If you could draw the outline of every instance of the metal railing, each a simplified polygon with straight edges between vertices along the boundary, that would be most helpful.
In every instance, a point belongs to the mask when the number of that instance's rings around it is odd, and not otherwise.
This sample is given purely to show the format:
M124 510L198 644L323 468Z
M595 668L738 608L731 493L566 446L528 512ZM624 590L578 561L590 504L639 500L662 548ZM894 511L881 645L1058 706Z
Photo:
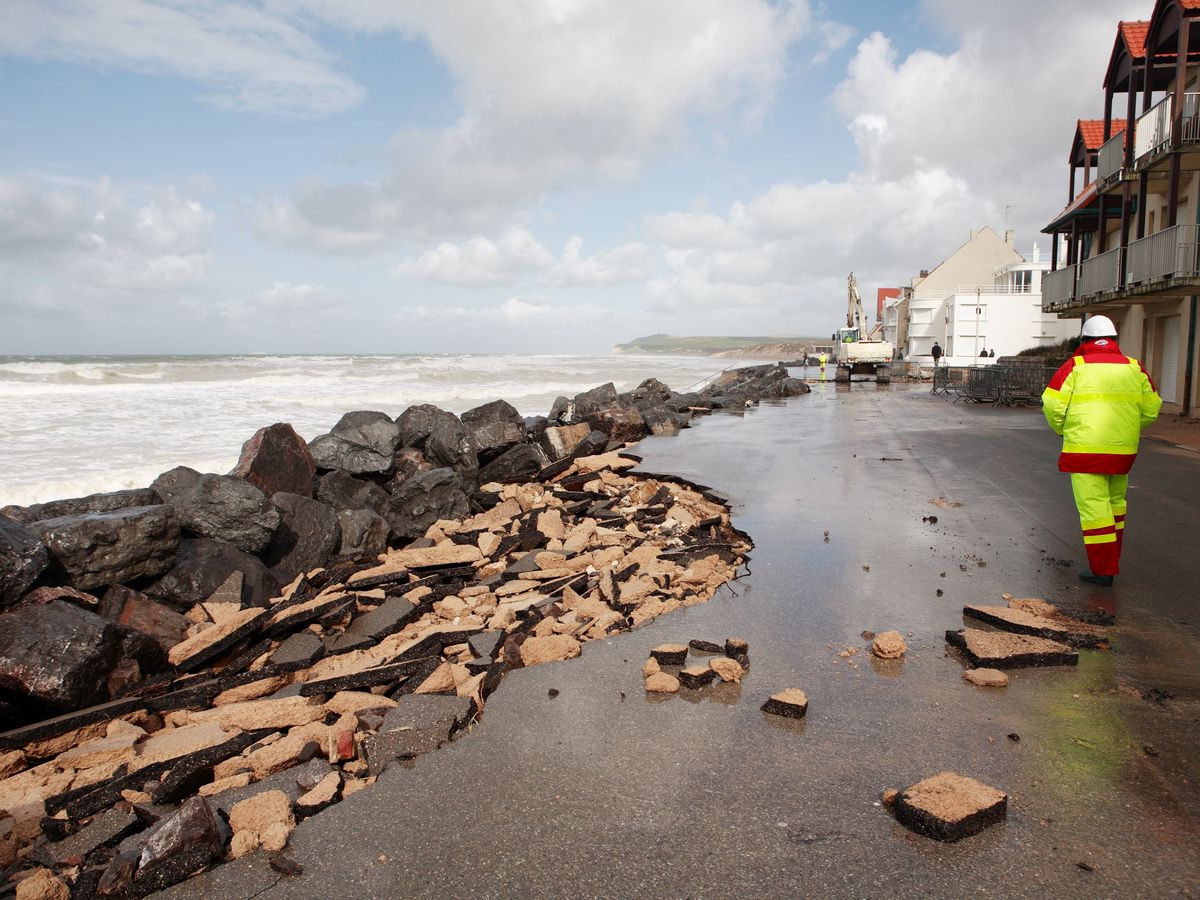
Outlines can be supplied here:
M1117 290L1121 287L1120 270L1121 248L1118 247L1083 261L1080 266L1077 289L1077 295L1083 297Z
M1171 110L1172 94L1168 94L1165 98L1141 115L1136 122L1134 150L1135 168L1148 156L1164 148L1170 142Z
M1124 165L1125 143L1126 132L1122 131L1112 137L1102 145L1099 151L1097 167L1097 181L1104 182L1117 175L1122 171Z
M962 400L1006 406L1022 403L1039 404L1042 393L1055 373L1055 368L1036 365L989 365L991 366L946 367L935 368L931 394L954 395L955 401Z
M1043 306L1050 306L1070 301L1075 295L1076 266L1065 266L1055 271L1042 273L1042 300Z
M1131 242L1128 248L1127 286L1158 279L1172 277L1200 277L1200 259L1197 254L1200 243L1200 225L1190 224L1171 227L1144 238Z

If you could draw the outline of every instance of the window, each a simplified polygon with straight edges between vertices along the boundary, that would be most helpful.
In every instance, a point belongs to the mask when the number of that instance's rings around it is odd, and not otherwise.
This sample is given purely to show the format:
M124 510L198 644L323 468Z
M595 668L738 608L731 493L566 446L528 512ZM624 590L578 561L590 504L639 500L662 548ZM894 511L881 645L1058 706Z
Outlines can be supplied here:
M1030 293L1032 290L1032 276L1033 274L1031 270L1017 270L1012 273L1012 290L1016 293Z

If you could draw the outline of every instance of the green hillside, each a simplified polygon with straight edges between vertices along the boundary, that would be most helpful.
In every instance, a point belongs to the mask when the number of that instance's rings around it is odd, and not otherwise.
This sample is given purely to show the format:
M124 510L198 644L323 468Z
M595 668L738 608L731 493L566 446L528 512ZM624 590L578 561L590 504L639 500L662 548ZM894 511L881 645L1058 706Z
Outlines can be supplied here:
M821 338L785 335L747 336L677 336L665 334L656 334L638 338L627 343L615 345L613 353L628 353L678 355L710 355L722 352L746 349L765 344L820 342Z

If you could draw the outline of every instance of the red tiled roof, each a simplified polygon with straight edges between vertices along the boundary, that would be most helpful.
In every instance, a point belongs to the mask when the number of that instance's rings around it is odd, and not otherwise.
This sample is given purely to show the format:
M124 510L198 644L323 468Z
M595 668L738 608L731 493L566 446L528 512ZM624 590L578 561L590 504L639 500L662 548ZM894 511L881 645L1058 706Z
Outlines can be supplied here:
M1131 56L1135 59L1142 59L1145 55L1145 42L1149 27L1149 21L1135 21L1129 22L1121 21L1118 26Z
M1079 119L1077 125L1077 139L1081 136L1086 150L1097 151L1105 143L1104 132L1104 121L1100 119L1083 120ZM1126 127L1125 119L1113 119L1111 125L1111 137L1124 131Z

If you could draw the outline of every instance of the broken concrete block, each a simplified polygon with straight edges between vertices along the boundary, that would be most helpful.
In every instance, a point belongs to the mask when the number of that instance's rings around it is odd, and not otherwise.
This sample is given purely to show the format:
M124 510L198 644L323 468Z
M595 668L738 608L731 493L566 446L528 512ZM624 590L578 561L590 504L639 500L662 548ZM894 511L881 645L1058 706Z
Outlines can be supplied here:
M575 658L581 654L581 645L577 640L569 635L552 634L545 636L528 638L520 647L520 654L523 665L527 667L539 664Z
M746 672L741 665L736 661L732 659L721 657L709 661L709 667L725 682L730 682L739 683Z
M302 818L316 814L336 802L341 789L342 781L341 773L335 770L329 773L319 781L309 790L298 798L296 802L296 812Z
M808 700L806 695L801 689L789 688L771 696L761 707L762 711L772 714L797 719L805 717L808 705Z
M214 706L228 705L262 698L274 693L287 685L290 681L286 675L277 675L233 687L217 695L212 702Z
M1060 614L1052 619L1036 613L1030 608L999 606L966 605L963 609L963 616L984 622L1006 632L1029 635L1068 644L1077 647L1094 647L1107 640L1107 635L1098 627L1070 619ZM1049 604L1043 605L1051 611L1055 608ZM1023 601L1031 605L1030 601Z
M337 693L324 704L325 710L340 716L348 714L356 714L360 711L394 707L397 703L392 699L367 692L349 691L343 691Z
M229 854L235 858L260 847L271 852L283 849L295 825L290 798L280 790L269 790L240 801L229 810L229 823L233 831L234 841Z
M392 759L408 758L434 750L449 738L471 715L473 708L471 698L446 695L410 695L401 696L396 706L385 715L380 731L364 740L363 744L371 774L379 774Z
M724 647L724 651L727 656L735 659L740 656L748 656L749 646L748 642L744 640L736 638L731 638L726 640Z
M267 609L247 608L233 615L223 623L214 625L172 647L168 654L169 662L180 671L186 672L194 670L257 630L267 613Z
M937 840L951 842L973 835L1006 818L1007 795L974 779L946 771L931 777L901 791L896 799L894 808L897 821L914 831Z
M657 660L650 657L642 667L642 675L647 678L661 672L661 667Z
M70 890L64 882L55 877L49 869L43 868L38 868L29 876L17 882L15 896L17 900L69 900Z
M306 630L290 636L269 657L269 666L277 671L288 672L306 668L324 656L326 652L325 643L316 635Z
M207 798L193 797L183 803L177 812L162 819L144 833L134 881L136 895L142 896L163 889L184 879L211 861L222 857L228 829L218 817L212 804Z
M134 811L124 811L117 809L109 809L100 814L88 825L63 840L47 845L45 849L47 860L56 865L61 865L73 857L85 857L95 850L113 845L129 834L143 827Z
M991 687L1006 687L1010 679L1007 674L999 670L991 668L966 669L963 673L963 678L970 683L978 686Z
M684 687L692 689L697 689L705 686L712 682L716 676L716 671L706 666L690 666L681 669L677 676L680 684Z
M677 644L663 644L651 650L651 657L661 665L685 665L688 651L687 645Z
M725 652L724 647L716 643L700 639L691 639L688 645L690 649L700 652L721 654Z
M644 683L644 687L647 692L656 693L676 693L680 690L681 684L679 679L667 673L659 671L646 678Z
M191 713L189 719L193 724L214 723L224 729L250 730L284 728L308 724L324 717L325 712L323 706L310 697L294 695L231 704Z
M907 646L902 635L898 631L892 630L877 635L872 641L871 652L875 657L882 659L896 659L902 657L907 650Z
M1004 669L1039 666L1076 665L1078 661L1078 653L1067 645L1037 637L998 632L987 632L975 629L946 631L946 641L962 651L974 668L985 667Z

